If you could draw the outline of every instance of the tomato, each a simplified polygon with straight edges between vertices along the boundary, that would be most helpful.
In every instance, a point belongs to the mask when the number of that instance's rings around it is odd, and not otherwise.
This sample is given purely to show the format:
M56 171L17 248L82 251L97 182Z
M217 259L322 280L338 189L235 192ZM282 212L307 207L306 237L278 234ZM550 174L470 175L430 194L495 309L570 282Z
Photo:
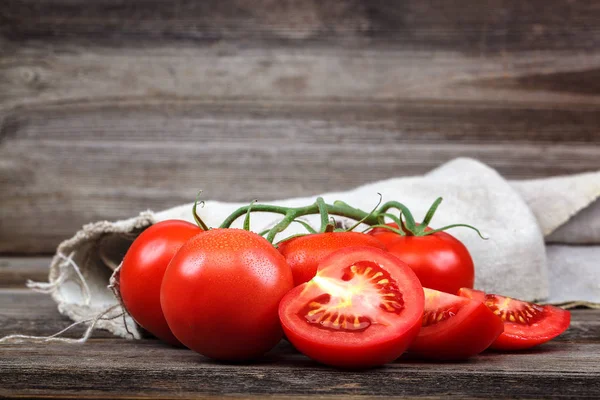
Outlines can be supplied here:
M119 289L123 304L127 311L138 324L157 337L166 342L175 345L179 344L169 328L162 311L160 303L160 289L165 271L169 263L179 248L189 239L202 231L199 227L188 222L177 220L168 220L154 224L143 231L130 246L123 260L119 275Z
M446 232L438 232L424 236L403 236L390 232L397 238L387 245L388 251L409 265L416 274L424 287L454 294L462 287L472 288L474 283L474 266L473 261L466 247L458 240Z
M481 302L425 288L425 305L421 330L416 338L409 347L409 351L425 358L440 360L452 360L465 359L480 353L491 345L503 331L504 325L496 315Z
M316 273L318 264L326 257L335 251L346 247L361 246L367 246L385 250L385 246L376 239L366 234L355 232L328 232L307 235L293 238L280 243L277 248L285 258L292 270L294 278L294 285L297 286L308 281L314 277Z
M265 239L254 233L240 229L213 229L191 238L176 254L165 273L161 290L161 304L168 324L175 336L187 347L205 356L220 360L237 361L252 359L260 356L279 343L283 333L278 318L278 306L281 299L293 286L292 273L283 256Z
M517 350L526 349L546 342L563 333L570 326L570 312L560 308L548 305L540 305L494 294L488 294L484 292L467 288L463 288L457 293L461 296L483 302L504 324L504 331L491 346L492 349L503 350Z
M297 349L309 357L324 364L347 368L363 368L380 365L394 360L402 354L419 331L423 312L424 296L422 288L416 276L408 266L393 256L377 248L367 247L352 247L338 250L321 261L315 276L308 282L296 287L283 298L279 307L279 316L286 336Z

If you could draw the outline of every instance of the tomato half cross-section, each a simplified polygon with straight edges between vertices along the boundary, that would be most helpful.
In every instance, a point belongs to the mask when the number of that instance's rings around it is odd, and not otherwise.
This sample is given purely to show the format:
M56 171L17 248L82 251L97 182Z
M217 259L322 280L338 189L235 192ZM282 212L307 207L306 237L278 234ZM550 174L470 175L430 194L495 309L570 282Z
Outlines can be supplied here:
M457 296L434 290L424 288L425 298L425 307L422 322L422 327L416 338L409 347L409 352L424 358L438 360L456 360L469 358L487 349L498 337L503 331L504 324L492 311L479 301Z
M324 364L345 368L363 368L381 365L393 361L405 351L420 329L424 303L424 294L417 277L409 267L395 257L379 249L366 247L350 247L336 251L321 261L314 279L291 290L282 300L279 307L279 316L286 336L297 349L309 357Z
M461 296L483 302L504 324L504 331L490 347L499 350L518 350L527 349L546 342L562 334L570 326L570 312L561 308L549 305L540 305L494 294L490 294L477 290L463 288L457 293Z

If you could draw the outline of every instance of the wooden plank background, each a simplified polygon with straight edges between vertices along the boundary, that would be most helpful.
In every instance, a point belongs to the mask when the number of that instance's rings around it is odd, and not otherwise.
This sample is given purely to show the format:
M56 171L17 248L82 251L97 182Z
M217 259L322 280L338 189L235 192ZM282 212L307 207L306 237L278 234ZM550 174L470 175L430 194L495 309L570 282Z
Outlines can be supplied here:
M152 0L3 0L0 5L0 254L46 254L87 221L128 217L145 208L160 209L191 200L201 187L208 198L226 200L269 199L352 187L375 179L422 173L456 156L478 157L511 178L538 177L600 169L600 7L597 1L540 0L440 1L300 1L282 0L234 1Z

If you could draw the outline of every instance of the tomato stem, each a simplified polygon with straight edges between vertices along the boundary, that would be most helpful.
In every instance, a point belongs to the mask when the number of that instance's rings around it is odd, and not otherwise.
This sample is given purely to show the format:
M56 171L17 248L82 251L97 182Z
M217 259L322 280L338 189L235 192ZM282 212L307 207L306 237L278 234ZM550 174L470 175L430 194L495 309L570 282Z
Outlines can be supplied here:
M381 203L383 198L381 194L382 193L378 193L379 197L379 201L371 211L371 212L361 219L359 220L353 225L349 228L345 230L347 231L352 231L362 223L369 217L375 215L377 209Z
M489 238L485 236L476 228L470 225L466 224L451 224L438 229L423 232L421 236L427 236L437 232L440 232L451 228L458 227L465 227L469 228L473 230L478 234L480 238L484 240L488 240Z
M377 211L380 213L386 213L389 209L394 208L400 211L400 222L399 226L405 231L407 235L418 235L418 232L414 218L412 214L408 208L403 204L396 201L391 201L386 203ZM403 215L404 221L402 218Z
M202 190L200 190L197 194L192 210L193 216L196 223L202 230L207 231L209 230L209 227L204 223L200 217L197 212L197 207L199 198L202 192ZM204 201L199 202L202 208L204 205Z
M442 201L442 197L437 198L429 209L421 223L417 224L410 210L402 203L395 201L389 201L380 206L382 197L380 193L380 199L376 207L368 213L362 210L353 207L342 201L336 201L332 204L327 204L322 197L318 197L313 204L303 207L286 207L264 204L257 204L253 201L250 205L239 208L226 218L219 228L228 228L241 216L245 215L244 229L249 229L249 217L251 212L269 212L283 215L282 219L273 227L260 233L261 237L266 235L266 239L272 243L277 235L285 230L291 223L296 222L302 224L310 234L317 232L307 223L298 219L300 217L313 214L320 214L321 220L320 232L326 232L335 231L335 221L330 222L331 214L351 219L357 222L346 231L354 230L361 222L372 227L370 228L381 227L408 236L426 236L455 227L465 227L475 230L482 239L486 239L478 229L470 225L464 224L453 224L438 229L426 231L428 225ZM206 226L200 219L196 212L197 198L193 210L196 221L201 228L207 230ZM399 229L388 227L383 223L386 216L398 225ZM396 209L400 212L398 217L388 212L392 209Z
M308 232L312 234L317 233L314 228L304 221L299 219L295 219L291 222L295 222L301 224Z
M374 213L370 214L358 209L351 207L346 204L341 202L337 202L333 205L318 201L308 206L304 207L291 208L264 204L252 204L251 208L253 212L268 212L282 214L284 217L281 221L267 232L267 239L272 243L276 235L286 229L293 221L302 216L314 214L321 214L322 229L329 224L329 214L340 216L355 220L361 220L368 225L373 225L378 223L378 214ZM236 210L223 221L219 228L229 228L233 222L243 215L248 213L249 206L245 206ZM323 219L323 215L326 210L327 214L327 219Z
M317 204L321 219L320 232L326 232L327 228L329 224L329 214L327 210L327 206L323 198L319 196L316 200L316 204Z
M244 221L243 228L244 230L249 231L250 231L250 217L253 204L257 201L256 199L252 201L248 207Z
M420 225L424 231L425 227L426 228L433 217L438 207L442 201L443 199L442 197L438 197L434 202L427 212L423 220Z

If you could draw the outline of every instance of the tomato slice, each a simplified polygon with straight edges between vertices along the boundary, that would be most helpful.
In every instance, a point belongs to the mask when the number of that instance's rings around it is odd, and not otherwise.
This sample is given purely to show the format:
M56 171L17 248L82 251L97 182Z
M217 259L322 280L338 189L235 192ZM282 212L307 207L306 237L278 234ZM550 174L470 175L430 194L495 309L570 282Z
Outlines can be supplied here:
M527 349L546 342L562 334L570 326L570 312L561 308L549 305L540 305L494 294L487 294L481 291L465 288L461 288L458 293L460 296L483 302L491 311L504 322L504 331L490 347L499 350L516 350Z
M421 330L409 348L409 352L424 358L439 360L452 360L465 359L480 353L491 345L503 331L503 322L481 302L449 294L431 289L424 288L425 298L425 305Z
M363 368L385 364L397 358L403 353L419 331L423 312L424 296L419 280L409 267L395 257L379 249L367 247L350 247L339 250L322 260L313 279L291 290L282 300L279 307L279 316L286 336L297 349L309 357L324 364L347 368Z

